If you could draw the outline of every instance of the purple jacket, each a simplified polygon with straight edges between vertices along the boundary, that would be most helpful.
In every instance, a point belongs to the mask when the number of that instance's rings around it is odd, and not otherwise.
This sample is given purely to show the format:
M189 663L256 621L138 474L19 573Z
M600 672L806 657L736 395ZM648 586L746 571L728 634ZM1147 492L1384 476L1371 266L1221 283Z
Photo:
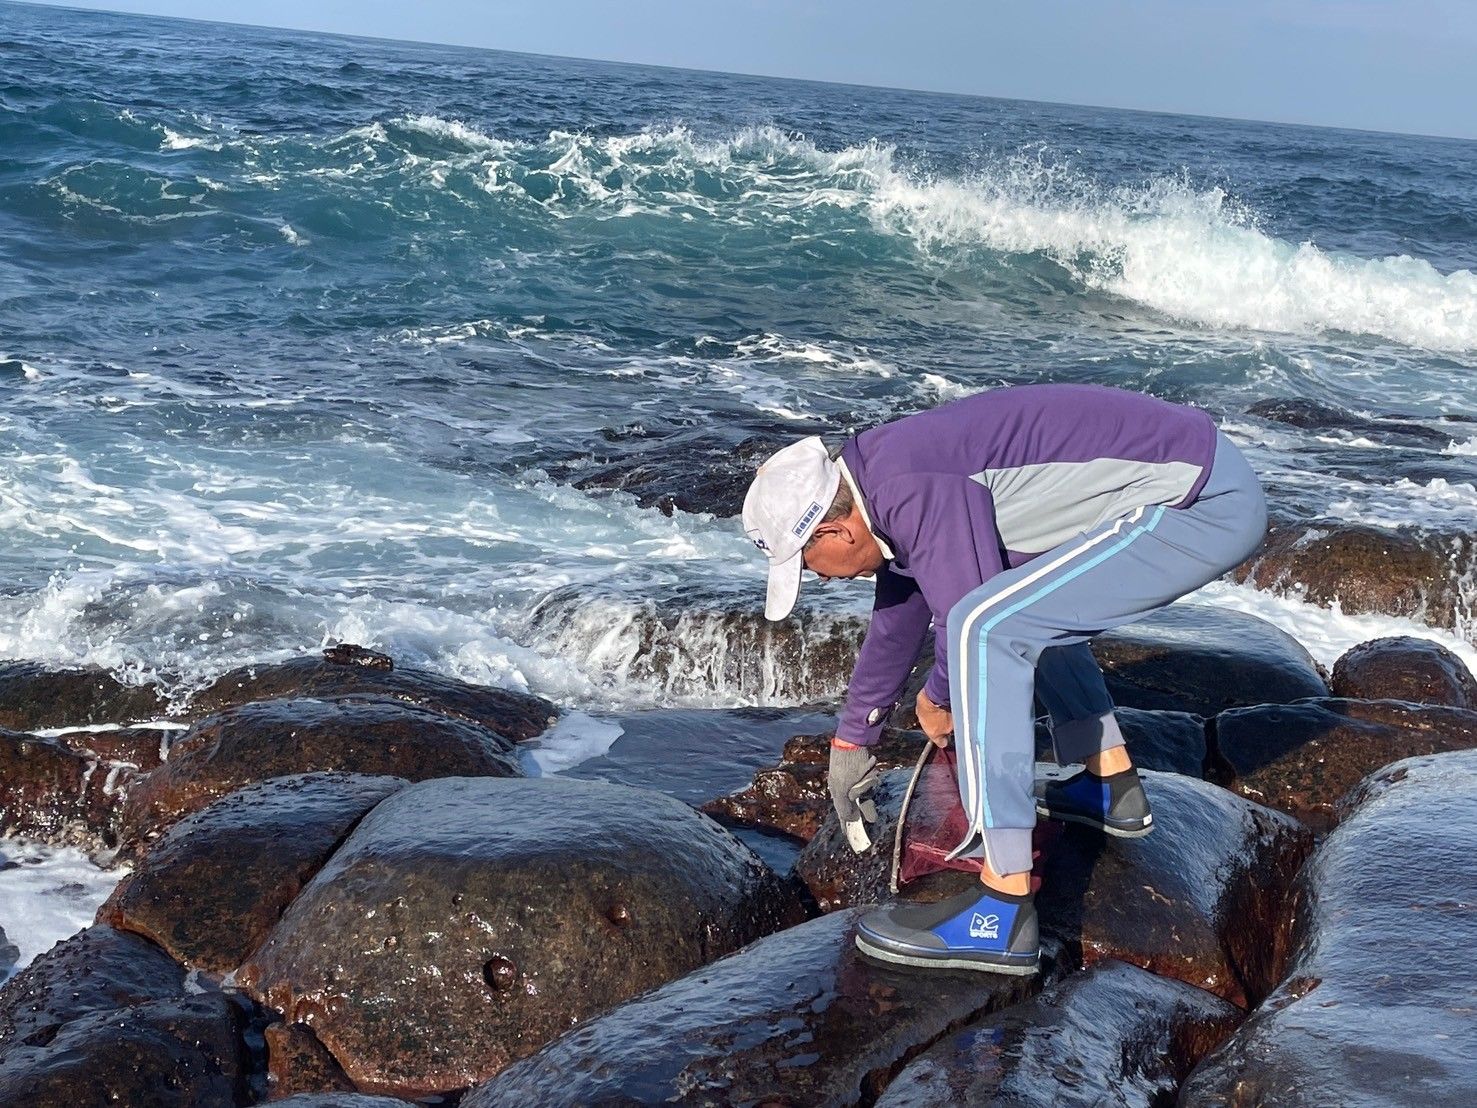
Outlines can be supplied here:
M1089 385L1042 384L989 391L860 433L844 446L839 461L888 560L877 575L874 608L838 724L838 738L867 746L877 741L886 714L900 696L930 623L942 630L953 605L1005 568L1020 565L1086 530L1147 505L1185 506L1195 499L1208 476L1216 445L1216 428L1207 413L1136 393ZM935 664L924 689L941 706L950 702L947 635L935 637Z

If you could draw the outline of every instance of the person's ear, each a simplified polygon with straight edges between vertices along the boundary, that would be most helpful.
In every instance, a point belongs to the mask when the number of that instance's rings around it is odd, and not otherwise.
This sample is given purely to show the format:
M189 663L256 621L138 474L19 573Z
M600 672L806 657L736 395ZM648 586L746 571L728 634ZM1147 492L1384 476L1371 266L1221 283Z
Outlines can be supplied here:
M855 537L846 520L840 519L822 523L812 534L812 538L835 535L849 545L855 542Z

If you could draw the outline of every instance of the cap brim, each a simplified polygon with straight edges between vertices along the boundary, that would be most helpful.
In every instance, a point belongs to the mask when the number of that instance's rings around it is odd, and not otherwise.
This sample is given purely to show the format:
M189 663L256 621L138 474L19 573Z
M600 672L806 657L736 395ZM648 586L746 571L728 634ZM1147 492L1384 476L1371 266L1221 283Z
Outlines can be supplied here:
M777 621L786 618L792 610L798 597L803 567L803 555L799 553L782 562L770 563L766 602L765 615L768 620Z

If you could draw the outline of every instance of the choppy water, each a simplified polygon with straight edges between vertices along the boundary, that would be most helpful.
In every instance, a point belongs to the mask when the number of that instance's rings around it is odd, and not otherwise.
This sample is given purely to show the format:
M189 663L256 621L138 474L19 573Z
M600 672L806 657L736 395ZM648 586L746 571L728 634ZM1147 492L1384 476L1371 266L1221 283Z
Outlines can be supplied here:
M357 640L474 680L530 687L576 705L785 701L783 681L727 688L703 662L724 635L681 614L737 596L758 607L760 567L732 521L640 508L627 496L580 492L546 473L596 443L607 454L677 429L841 431L995 384L1063 378L1116 384L1206 406L1248 445L1281 513L1471 530L1477 517L1477 426L1443 418L1477 412L1477 144L747 78L0 5L0 656L95 662L185 687L244 660L284 655L327 639ZM1299 430L1242 414L1264 397L1305 398L1363 413L1409 415L1441 433L1421 446ZM1380 629L1217 586L1213 600L1258 608L1334 648ZM659 606L689 651L657 672L634 665L641 613ZM566 588L601 599L558 627L529 619L543 598ZM821 607L865 605L863 594L834 591Z

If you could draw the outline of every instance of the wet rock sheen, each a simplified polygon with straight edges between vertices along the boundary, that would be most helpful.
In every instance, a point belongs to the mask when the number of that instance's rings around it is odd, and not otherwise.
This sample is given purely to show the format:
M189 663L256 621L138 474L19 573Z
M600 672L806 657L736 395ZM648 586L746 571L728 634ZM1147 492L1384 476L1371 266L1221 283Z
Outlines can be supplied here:
M456 1089L485 1078L587 1017L803 917L794 895L742 845L692 808L652 791L563 779L452 778L411 785L378 805L287 910L279 926L238 975L243 983L290 1022L306 1022L360 1090L412 1096Z
M1477 709L1477 680L1458 656L1440 644L1428 639L1399 636L1368 641L1352 648L1336 661L1330 686L1335 696L1354 699L1397 699L1415 703Z

